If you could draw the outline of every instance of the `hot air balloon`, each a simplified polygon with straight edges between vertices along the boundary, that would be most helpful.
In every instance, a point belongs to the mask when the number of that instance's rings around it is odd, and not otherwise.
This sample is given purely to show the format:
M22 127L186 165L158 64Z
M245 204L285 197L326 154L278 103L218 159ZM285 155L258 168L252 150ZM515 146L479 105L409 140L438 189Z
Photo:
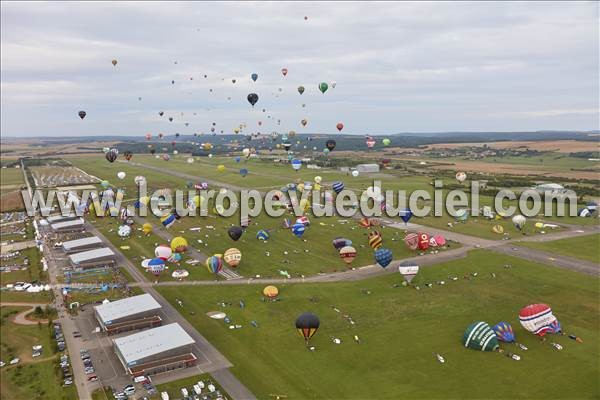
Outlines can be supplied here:
M522 215L515 215L512 219L512 221L514 225L517 229L522 230L524 227L526 223L526 217L525 217Z
M493 233L502 234L504 233L504 229L502 225L498 224L495 224L492 228Z
M300 222L296 222L292 227L291 229L293 234L297 237L301 237L304 233L306 228L304 224Z
M259 240L263 241L267 241L270 237L270 235L268 231L262 229L257 232L256 237Z
M333 183L332 188L336 194L339 194L343 189L344 191L344 183L340 181Z
M212 256L207 258L206 263L206 265L210 273L217 274L221 271L223 264L223 262L221 258L215 255Z
M257 94L255 93L249 93L247 97L248 102L254 107L254 106L258 101L259 98Z
M295 324L296 328L307 344L309 340L317 331L320 325L319 318L314 314L307 312L300 315L296 320Z
M306 126L308 121L306 119L302 119L301 122L302 126L306 127L304 126Z
M339 254L341 258L345 263L350 264L355 258L357 254L357 252L355 248L349 245L346 245L339 250Z
M131 227L127 225L120 225L117 231L118 236L121 237L128 237L131 233Z
M520 310L519 319L521 324L526 330L539 336L543 336L547 333L556 333L560 331L560 326L550 307L545 304L531 304Z
M353 170L351 173L352 176L354 177L358 177L360 174L358 170Z
M414 277L418 274L419 270L419 266L413 262L406 261L408 262L402 262L399 267L399 273L402 275L406 282L410 284Z
M127 161L131 160L131 159L133 155L134 154L130 151L125 151L124 154L124 156Z
M510 343L515 342L515 337L514 332L512 327L509 323L505 322L500 322L495 325L492 328L496 335L498 339L503 342Z
M270 285L268 286L266 286L263 290L263 295L268 298L271 299L273 299L277 297L279 292L278 288L276 286Z
M468 326L463 335L462 342L464 346L475 350L488 351L495 351L499 349L499 346L496 335L487 323L479 321L473 323Z
M325 82L321 82L318 86L318 87L322 94L324 94L328 89L328 84Z
M281 72L283 76L286 76L288 72L288 69L286 68L282 68Z
M297 159L293 159L291 162L292 168L296 171L300 170L302 164L301 160Z
M105 157L108 161L112 163L113 162L117 159L118 155L118 150L114 148L112 149L110 149L107 153L106 151Z
M113 66L116 66L118 62L116 59L113 59L111 62Z
M456 179L459 183L463 183L466 179L467 178L467 174L464 172L457 172L455 176Z
M171 248L174 252L181 253L187 251L188 247L188 243L186 239L180 236L173 238L170 243Z
M152 232L153 228L152 224L148 223L144 223L142 226L142 232L147 235L148 235Z
M405 224L407 224L412 217L413 215L412 211L409 209L407 208L399 211L399 215Z
M245 177L248 173L248 169L244 168L241 168L239 172L242 177Z
M168 154L164 154L163 153L162 158L164 161L168 161L170 160L170 156Z
M339 238L335 238L332 242L332 246L333 245L335 249L339 251L341 248L352 245L352 241L344 238L338 237Z
M241 261L242 255L241 251L239 249L235 248L231 248L227 250L226 250L224 254L224 260L229 266L233 267L237 267Z
M228 234L231 239L235 241L239 240L242 235L243 231L241 227L237 226L233 226L228 229Z
M367 146L368 150L369 149L373 148L376 143L375 139L371 136L366 136L365 142Z
M336 146L336 141L331 139L326 141L326 147L329 151L333 151Z
M393 258L393 254L392 254L391 250L390 250L386 248L380 248L375 251L375 260L381 267L386 268L391 262Z
M122 171L119 171L117 174L118 179L119 179L123 180L126 176L126 173Z
M298 86L297 91L298 89L299 94L301 95L303 94L305 90L304 86Z
M253 73L252 75L251 73L251 78L254 82L258 79L258 75L257 73Z
M148 261L146 265L147 265L148 272L149 271L156 276L160 275L160 274L165 268L165 261L159 258L153 258Z
M331 85L332 88L335 88L337 84L336 81L332 81L330 85Z
M167 245L160 245L155 248L155 256L163 260L167 260L171 257L173 252L171 248Z
M173 225L176 219L175 215L171 214L167 214L169 215L164 216L161 218L161 222L164 227L168 229L169 228Z
M368 234L369 244L370 247L376 250L382 246L382 238L380 232L376 231L373 231Z
M426 233L418 233L418 248L421 250L426 250L429 248L430 242L430 238L428 234Z
M389 146L391 144L391 140L388 138L384 138L382 141L383 145L385 146Z
M338 131L342 131L342 130L344 127L343 122L342 124L341 122L337 124L336 127Z
M217 168L216 168L218 172L224 172L226 168L225 167L225 166L221 164L222 165L218 165Z

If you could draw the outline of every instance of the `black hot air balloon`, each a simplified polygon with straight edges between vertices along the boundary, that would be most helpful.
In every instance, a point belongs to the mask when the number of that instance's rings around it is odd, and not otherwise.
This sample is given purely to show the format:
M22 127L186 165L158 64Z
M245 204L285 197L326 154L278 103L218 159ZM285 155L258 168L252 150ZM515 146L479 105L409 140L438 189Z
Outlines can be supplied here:
M156 152L156 149L152 148L151 147L150 152L153 156Z
M125 151L124 154L124 156L127 161L131 160L131 159L133 155L134 154L130 151Z
M254 107L254 106L258 101L259 98L257 94L255 93L250 93L247 97L248 102Z
M162 112L161 110L158 114L160 114L158 115L162 117L164 114L163 110Z
M329 140L326 142L326 146L328 150L333 151L336 145L336 141L334 140Z
M105 157L108 161L112 163L113 162L117 159L118 155L118 150L114 148L113 148L106 152Z
M83 120L85 118L86 114L86 112L84 111L79 111L78 113L79 117Z
M232 240L236 241L239 240L242 235L243 231L241 227L237 226L233 226L228 229L228 234Z
M318 329L320 325L319 318L314 314L307 312L300 315L296 320L295 324L298 331L304 338L307 344L311 337L315 334Z

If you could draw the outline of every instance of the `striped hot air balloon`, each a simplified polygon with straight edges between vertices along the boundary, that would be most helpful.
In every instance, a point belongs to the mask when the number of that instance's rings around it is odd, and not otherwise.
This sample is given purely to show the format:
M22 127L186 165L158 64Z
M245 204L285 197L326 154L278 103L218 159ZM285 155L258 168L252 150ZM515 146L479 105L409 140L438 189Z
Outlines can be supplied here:
M462 341L464 346L475 350L488 351L496 351L499 347L498 341L495 333L486 322L479 321L473 323L468 326L463 335Z
M340 249L339 254L341 258L345 263L350 264L355 258L357 254L357 252L355 248L351 246L348 245Z
M268 231L262 229L257 232L256 237L259 240L265 241L269 239L270 237L270 235Z
M510 343L515 342L515 337L514 332L512 327L509 323L505 322L500 322L495 325L492 328L496 335L498 339L503 342Z
M153 258L147 263L147 267L150 272L156 276L158 276L165 268L165 261L160 258Z
M223 265L221 257L215 256L210 256L212 257L208 257L206 261L206 265L209 271L214 274L218 274L221 270Z
M382 238L380 232L376 231L371 231L368 236L369 242L369 246L375 250L381 247L382 245Z
M340 181L333 183L332 188L336 194L339 194L343 189L344 191L344 183Z
M419 242L419 237L420 236L415 233L408 233L404 239L404 241L408 248L412 250L416 250L418 248Z
M526 330L539 336L543 336L547 333L555 333L560 331L560 326L550 307L545 304L531 304L520 310L519 317L520 323Z

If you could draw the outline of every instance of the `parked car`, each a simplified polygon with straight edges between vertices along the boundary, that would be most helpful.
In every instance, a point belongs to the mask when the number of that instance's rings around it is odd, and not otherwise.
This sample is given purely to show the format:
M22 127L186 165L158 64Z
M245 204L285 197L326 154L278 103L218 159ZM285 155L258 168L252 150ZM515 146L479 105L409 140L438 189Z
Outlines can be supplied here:
M88 376L87 380L90 381L97 381L98 379L97 375L91 375L89 376Z
M20 362L20 358L15 358L10 361L10 365L15 365L19 363Z

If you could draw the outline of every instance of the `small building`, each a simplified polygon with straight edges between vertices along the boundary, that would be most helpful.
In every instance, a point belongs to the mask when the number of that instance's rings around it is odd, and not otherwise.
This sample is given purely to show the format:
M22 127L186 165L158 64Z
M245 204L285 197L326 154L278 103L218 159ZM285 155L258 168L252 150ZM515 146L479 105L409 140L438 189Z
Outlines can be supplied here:
M107 302L94 307L94 312L101 329L109 334L144 328L153 327L161 325L162 320L157 314L162 307L149 293L136 296L130 297L111 302Z
M177 323L173 323L140 332L113 340L115 354L122 364L127 373L135 376L144 375L150 375L192 366L196 364L197 358L192 352L193 338Z
M91 236L89 237L63 242L62 249L67 253L74 253L101 247L103 246L103 241L99 237L95 236Z
M363 173L375 173L380 171L380 168L378 164L357 164L355 168L358 172Z
M70 232L83 231L85 227L84 219L78 217L78 219L60 222L50 224L51 229L55 233L65 233Z
M78 269L82 269L94 267L105 266L111 265L115 263L115 254L109 247L104 247L72 254L69 257L71 267Z

